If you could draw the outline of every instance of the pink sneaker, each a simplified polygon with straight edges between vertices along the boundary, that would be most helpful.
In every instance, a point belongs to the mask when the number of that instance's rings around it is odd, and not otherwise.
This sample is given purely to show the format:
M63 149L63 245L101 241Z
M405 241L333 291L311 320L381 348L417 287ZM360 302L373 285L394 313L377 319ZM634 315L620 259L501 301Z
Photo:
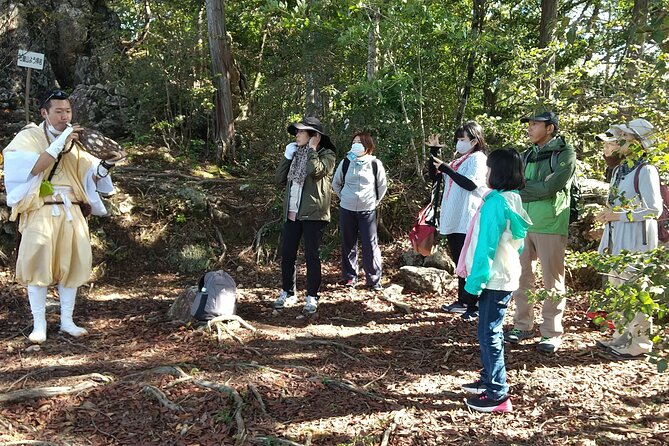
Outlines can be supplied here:
M490 413L495 412L510 413L513 409L510 398L507 396L500 400L492 400L483 394L483 395L476 397L466 399L466 405L470 408L479 412Z

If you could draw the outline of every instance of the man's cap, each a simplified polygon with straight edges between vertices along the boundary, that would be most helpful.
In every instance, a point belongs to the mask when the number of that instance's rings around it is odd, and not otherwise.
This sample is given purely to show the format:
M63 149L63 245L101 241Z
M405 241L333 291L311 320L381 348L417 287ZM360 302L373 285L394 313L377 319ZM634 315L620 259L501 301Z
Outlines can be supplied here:
M613 124L605 133L601 133L595 136L596 139L604 142L615 141L627 135L631 135L641 143L642 147L647 148L651 147L656 142L654 126L646 120L641 118L638 118L631 121L627 124Z
M534 112L528 116L521 118L520 121L522 123L526 123L532 121L546 122L551 123L557 128L558 126L558 117L554 112L550 111L540 111L538 112Z
M309 130L317 132L321 135L321 144L325 147L336 150L328 135L323 131L323 126L320 120L314 117L307 117L298 122L292 123L287 127L288 133L292 135L296 135L298 130Z

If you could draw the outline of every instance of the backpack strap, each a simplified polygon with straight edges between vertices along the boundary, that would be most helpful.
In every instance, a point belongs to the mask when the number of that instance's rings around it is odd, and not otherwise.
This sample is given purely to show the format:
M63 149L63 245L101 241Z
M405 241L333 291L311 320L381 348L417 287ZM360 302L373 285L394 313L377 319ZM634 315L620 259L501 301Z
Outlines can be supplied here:
M648 165L648 162L644 162L640 164L635 170L634 179L634 189L636 193L639 197L642 202L643 198L641 195L639 187L639 179L641 167ZM647 245L647 238L646 221L644 218L641 223L642 223L642 243L644 246Z
M346 156L343 161L342 168L342 190L346 182L345 181L347 172L350 166L350 161Z
M372 162L372 168L374 177L375 189L376 200L378 201L378 168L377 159L375 158Z
M557 151L552 151L549 164L550 166L551 172L552 174L555 170L557 165L557 162L558 158L562 151L560 150L555 150Z
M634 178L634 189L637 195L641 196L639 186L639 179L640 171L641 167L642 167L648 164L648 162L643 162L636 168Z
M378 166L376 157L372 162L372 169L374 177L375 187L375 192L376 198L378 201ZM349 158L344 158L342 165L342 190L346 182L345 181L347 172L350 166L350 162Z

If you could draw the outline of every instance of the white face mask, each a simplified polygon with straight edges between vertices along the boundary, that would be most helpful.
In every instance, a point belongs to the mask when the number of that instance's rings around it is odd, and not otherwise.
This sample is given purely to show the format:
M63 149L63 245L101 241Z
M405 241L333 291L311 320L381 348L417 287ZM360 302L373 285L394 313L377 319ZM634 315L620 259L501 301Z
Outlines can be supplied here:
M52 134L56 136L60 135L63 132L58 130L50 123L50 119L49 121L48 116L45 116L45 120L47 125L47 130Z
M456 151L461 154L465 154L469 152L472 148L473 146L472 141L460 140L458 140L456 144Z
M353 143L351 147L351 152L357 157L364 155L365 151L365 147L360 143Z

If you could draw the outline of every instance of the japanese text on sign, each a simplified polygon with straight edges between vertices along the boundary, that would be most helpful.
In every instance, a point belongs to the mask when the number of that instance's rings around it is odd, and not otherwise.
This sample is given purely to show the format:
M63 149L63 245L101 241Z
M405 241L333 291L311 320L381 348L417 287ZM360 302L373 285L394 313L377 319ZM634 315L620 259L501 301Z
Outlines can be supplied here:
M18 55L18 60L17 65L23 67L31 68L39 70L43 69L44 61L44 54L26 51L24 50L19 50Z

